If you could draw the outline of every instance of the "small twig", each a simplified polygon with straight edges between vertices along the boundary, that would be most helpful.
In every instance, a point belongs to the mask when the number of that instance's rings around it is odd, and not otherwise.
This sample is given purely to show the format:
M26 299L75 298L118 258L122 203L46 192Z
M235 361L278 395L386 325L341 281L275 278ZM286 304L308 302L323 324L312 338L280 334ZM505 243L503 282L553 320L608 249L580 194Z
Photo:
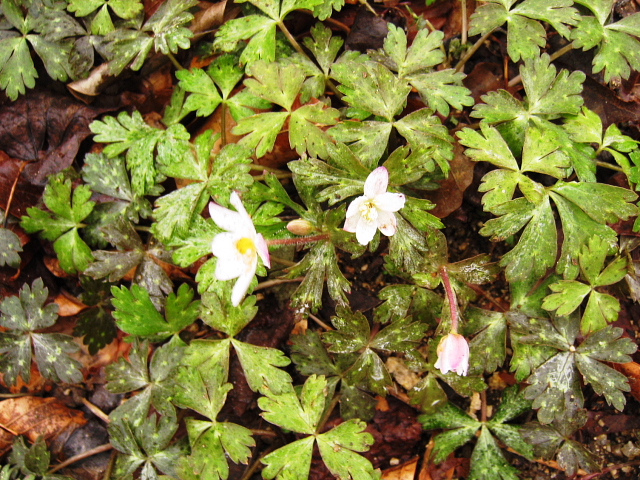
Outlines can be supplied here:
M613 465L608 467L604 469L600 472L593 473L582 476L579 480L590 480L597 477L608 473L614 470L617 470L629 466L635 466L640 465L640 461L635 461L633 462L629 462L622 464Z
M481 422L485 423L487 420L487 401L486 390L482 390L480 393L481 405Z
M372 13L377 17L379 17L378 13L371 7L367 0L359 0L359 2L362 6L363 5Z
M53 467L48 471L48 474L52 474L59 470L68 466L76 462L84 459L98 454L104 452L108 451L114 448L110 443L109 444L105 444L86 451L77 455L76 455Z
M329 234L320 234L318 235L304 237L292 238L287 238L267 240L267 244L270 246L275 245L300 245L329 239Z
M310 313L307 315L319 325L323 328L327 330L333 330L333 328L324 322L316 316Z
M255 429L251 429L251 433L254 435L273 437L279 436L276 432L269 430Z
M254 290L255 291L286 283L293 283L302 282L306 277L298 277L293 279L284 278L280 278L266 281L258 283L258 284Z
M12 203L16 188L17 188L17 184L22 173L28 162L22 162L15 179L12 185L5 209L5 215L2 227L6 228L7 221L9 216L11 204Z
M468 39L467 35L468 35L467 7L466 0L461 0L462 12L462 22L461 26L462 30L461 35L461 41L462 45L466 44Z
M476 52L483 44L493 33L495 29L489 32L481 37L465 54L455 67L455 72L460 72L464 67L466 63Z
M110 422L109 416L106 414L99 408L95 405L90 402L85 398L83 398L82 401L85 406L95 415L107 424Z
M240 480L248 480L252 477L254 472L260 467L261 461L263 458L273 451L277 447L271 446L257 459L249 466L243 475Z
M114 449L113 451L106 469L103 475L102 480L110 480L111 478L111 474L117 458L117 450Z

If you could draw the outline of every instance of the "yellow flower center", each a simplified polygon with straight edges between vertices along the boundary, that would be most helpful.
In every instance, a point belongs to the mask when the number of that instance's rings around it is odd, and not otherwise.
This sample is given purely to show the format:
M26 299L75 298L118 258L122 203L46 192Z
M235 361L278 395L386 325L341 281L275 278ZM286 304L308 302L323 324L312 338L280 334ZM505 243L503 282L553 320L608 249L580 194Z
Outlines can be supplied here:
M247 253L249 251L256 251L256 247L254 242L251 238L243 237L245 238L241 238L237 243L236 246L239 252L243 255Z
M375 202L374 200L369 200L362 203L359 209L362 217L369 223L373 223L377 220L378 214Z

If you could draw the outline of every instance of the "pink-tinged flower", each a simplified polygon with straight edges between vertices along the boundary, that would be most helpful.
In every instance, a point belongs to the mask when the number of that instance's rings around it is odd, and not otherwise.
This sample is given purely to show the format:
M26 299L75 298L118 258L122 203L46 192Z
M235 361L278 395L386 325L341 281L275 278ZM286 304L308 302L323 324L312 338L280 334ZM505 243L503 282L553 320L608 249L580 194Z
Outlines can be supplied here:
M455 333L450 333L442 338L437 348L437 352L438 358L434 366L444 374L454 370L458 375L466 376L469 368L469 346L467 341L462 335Z
M405 205L405 198L404 194L387 192L389 176L386 167L378 167L370 173L364 185L364 195L357 198L350 204L347 210L344 231L355 232L358 242L363 245L367 245L373 238L378 228L385 236L391 236L395 234L397 226L396 218L393 212L400 210Z
M218 258L215 274L217 279L223 281L238 278L232 290L232 304L237 307L247 292L256 272L258 255L266 266L270 268L270 262L268 246L263 236L257 233L250 216L245 209L237 193L233 191L230 201L237 211L231 210L212 202L208 205L211 217L218 226L226 231L215 236L212 243L212 253Z

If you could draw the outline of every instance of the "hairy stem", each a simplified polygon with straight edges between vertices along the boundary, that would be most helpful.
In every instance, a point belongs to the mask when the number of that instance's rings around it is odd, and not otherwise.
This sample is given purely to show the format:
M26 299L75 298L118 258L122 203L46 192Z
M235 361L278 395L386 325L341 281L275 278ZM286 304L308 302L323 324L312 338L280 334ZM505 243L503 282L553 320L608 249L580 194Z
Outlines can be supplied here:
M300 245L320 241L326 240L330 238L328 234L322 234L318 235L296 238L288 238L267 240L267 243L269 246L274 245Z
M440 267L440 273L449 304L451 315L451 330L453 333L457 333L458 327L459 314L458 310L456 294L452 287L449 275L447 270L444 265Z

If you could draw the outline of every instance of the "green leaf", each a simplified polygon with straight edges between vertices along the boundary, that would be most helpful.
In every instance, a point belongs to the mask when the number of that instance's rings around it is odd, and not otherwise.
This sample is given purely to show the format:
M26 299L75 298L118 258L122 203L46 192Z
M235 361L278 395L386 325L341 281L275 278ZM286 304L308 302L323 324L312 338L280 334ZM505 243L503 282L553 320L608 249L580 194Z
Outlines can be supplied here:
M135 111L130 115L126 112L121 112L117 118L107 116L101 121L96 120L88 126L95 135L94 141L108 143L104 150L104 154L111 158L116 156L126 151L126 162L132 178L131 184L135 193L140 195L157 194L156 184L165 179L156 169L154 159L154 151L163 134L163 131L149 126L143 119L139 112Z
M315 157L326 158L329 156L328 145L331 141L326 133L318 126L327 126L336 124L340 115L338 110L332 108L324 109L324 104L320 103L303 106L292 113L289 126L289 136L290 146L296 150L300 156L306 151L310 156Z
M368 321L361 312L354 313L343 307L339 307L336 311L337 315L331 318L332 323L336 330L326 332L322 334L323 341L329 346L327 351L335 353L352 353L357 352L368 344L370 336L370 327Z
M374 440L372 435L364 431L367 426L365 422L352 419L341 424L331 430L316 437L320 453L325 464L331 473L339 478L358 480L372 480L380 478L380 470L374 470L369 460L355 453L368 451Z
M410 91L410 86L393 75L391 71L383 65L375 62L348 61L333 64L332 77L342 84L337 88L344 93L343 101L355 107L384 118L389 122L393 122L393 117L400 113L406 102L406 98Z
M116 461L113 473L115 479L122 479L129 478L137 469L142 467L141 478L145 480L157 479L158 471L174 477L178 475L175 469L180 457L186 454L188 447L185 441L170 443L178 427L175 417L161 417L156 421L157 416L153 413L150 417L142 419L141 424L135 427L125 419L112 420L108 427L111 441L113 445L120 453Z
M35 80L38 76L29 52L26 38L22 37L9 37L0 40L0 88L6 91L7 96L14 101L21 95L25 93L26 89L35 87Z
M247 45L240 56L240 63L250 65L260 60L267 62L274 62L276 54L276 21L267 17L260 15L249 15L242 18L228 20L219 29L214 42L213 47L226 52L231 52L235 50L239 41L250 39Z
M272 392L277 395L290 388L291 378L287 372L275 367L284 367L290 364L289 358L285 356L283 352L274 348L262 347L241 342L235 339L231 340L244 371L247 382L253 391L258 391L264 394L267 392Z
M309 473L313 451L314 437L310 436L288 444L270 453L260 460L266 465L262 472L263 477L268 480L275 478L279 480L295 480L301 478L307 478Z
M544 47L546 34L544 28L538 21L544 21L552 25L555 30L567 39L569 35L568 25L575 26L579 18L577 10L572 7L572 2L564 0L551 5L541 0L525 0L513 8L514 1L505 1L493 0L479 7L471 18L469 35L486 34L508 22L508 40L507 44L509 56L516 63L520 58L527 59L539 55L539 47Z
M0 326L10 330L10 333L0 333L0 353L4 354L0 359L0 366L4 374L4 382L13 386L20 375L27 384L30 380L32 352L32 343L36 362L43 376L57 382L77 383L82 380L81 363L64 354L77 352L78 348L70 336L56 333L35 333L35 331L49 327L56 323L58 307L55 303L44 305L48 297L48 291L39 277L31 285L23 284L18 296L6 297L0 304Z
M0 266L3 267L7 265L17 269L20 265L21 260L19 254L22 250L22 245L19 237L11 230L4 228L0 228Z
M176 336L155 351L150 362L148 362L149 348L148 341L141 342L136 341L130 351L128 361L121 357L118 361L108 366L106 370L108 383L107 388L111 393L124 393L144 389L111 413L111 419L125 419L135 427L146 415L151 405L164 416L175 417L176 413L171 401L176 389L176 380L177 368L185 351L185 344Z
M418 406L422 412L428 415L432 415L449 402L447 396L437 380L437 377L429 372L408 394L411 400L411 404Z
M603 224L608 223L615 223L619 220L627 220L629 217L637 215L637 207L629 202L637 200L637 195L629 190L624 188L598 183L590 183L560 182L553 187L553 191L561 195L578 206L588 215L596 221Z
M116 309L113 314L117 321L119 328L129 334L141 336L149 336L160 334L167 336L171 334L171 327L165 320L155 307L150 298L149 292L139 285L132 285L129 290L125 285L120 288L116 286L112 287L111 292L114 298L112 303Z
M556 310L556 315L567 315L571 313L580 306L583 300L592 290L589 286L579 282L571 280L561 280L560 282L550 285L550 289L555 293L545 297L541 308L551 311Z
M284 429L310 435L314 434L324 409L327 390L327 383L324 376L311 375L305 382L299 399L292 387L278 395L270 395L267 390L267 396L259 399L258 403L263 412L262 417L269 422L278 425Z
M518 475L519 471L510 464L501 452L500 448L486 426L482 426L480 435L473 452L471 459L471 468L469 476L469 480L491 480L495 479L506 480L518 480Z
M471 372L477 372L492 373L503 364L506 358L506 340L507 324L505 316L498 312L492 312L473 307L466 309L466 321L464 332L475 333L475 337L470 341L470 350L471 354L469 362Z
M258 310L255 305L256 301L256 296L247 296L237 307L232 305L231 298L231 293L232 287L229 282L214 282L202 295L202 306L201 317L204 322L217 330L223 332L232 337L238 334L255 316Z

